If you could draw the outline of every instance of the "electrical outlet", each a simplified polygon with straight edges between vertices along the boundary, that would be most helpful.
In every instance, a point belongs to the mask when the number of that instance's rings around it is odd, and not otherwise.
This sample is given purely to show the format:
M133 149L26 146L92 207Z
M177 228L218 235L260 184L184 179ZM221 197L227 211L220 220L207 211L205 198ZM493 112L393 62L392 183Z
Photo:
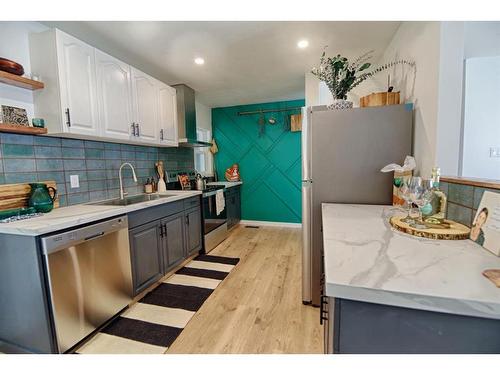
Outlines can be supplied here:
M71 188L78 188L80 187L79 182L79 175L70 175L70 184Z
M490 157L493 158L500 158L500 147L490 147Z

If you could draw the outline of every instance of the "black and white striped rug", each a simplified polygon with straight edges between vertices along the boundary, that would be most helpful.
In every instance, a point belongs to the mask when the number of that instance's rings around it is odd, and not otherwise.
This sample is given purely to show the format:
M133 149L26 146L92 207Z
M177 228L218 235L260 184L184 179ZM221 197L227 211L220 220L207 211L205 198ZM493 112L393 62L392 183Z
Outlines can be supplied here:
M120 316L104 328L75 352L82 354L160 354L165 352L179 335L193 316L220 283L231 271L239 261L239 258L234 258L206 255L200 255L190 262L129 308Z

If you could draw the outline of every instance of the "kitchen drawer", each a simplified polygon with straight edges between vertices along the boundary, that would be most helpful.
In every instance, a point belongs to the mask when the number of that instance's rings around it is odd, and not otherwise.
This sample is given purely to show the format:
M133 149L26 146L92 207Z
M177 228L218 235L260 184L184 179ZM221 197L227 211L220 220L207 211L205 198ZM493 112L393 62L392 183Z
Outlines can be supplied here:
M200 198L201 197L197 196L195 197L194 197L187 199L184 200L184 209L186 209L186 210L194 208L200 206Z
M137 226L175 214L184 210L184 205L183 200L172 202L161 205L147 208L133 212L128 214L129 229L137 227Z

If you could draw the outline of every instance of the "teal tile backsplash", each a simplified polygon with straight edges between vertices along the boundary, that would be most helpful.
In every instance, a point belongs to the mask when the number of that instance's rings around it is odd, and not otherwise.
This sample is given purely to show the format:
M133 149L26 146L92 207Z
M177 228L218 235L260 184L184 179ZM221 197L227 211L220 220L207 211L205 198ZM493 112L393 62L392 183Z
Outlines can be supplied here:
M124 185L129 193L139 193L143 191L143 185L147 178L152 176L156 177L154 163L159 160L163 161L167 171L180 171L194 168L193 150L189 148L163 148L94 141L0 133L0 184L11 183L20 183L47 180L56 180L60 202L61 206L77 204L117 197L119 193L118 169L123 162L129 162L134 166L138 179L138 184L133 181L132 174L129 168L123 170ZM80 188L70 188L70 175L79 175Z
M448 198L447 217L452 220L459 222L470 227L471 226L475 216L477 208L479 205L484 191L490 191L500 193L500 189L487 189L465 184L460 184L449 182L441 182L441 188Z

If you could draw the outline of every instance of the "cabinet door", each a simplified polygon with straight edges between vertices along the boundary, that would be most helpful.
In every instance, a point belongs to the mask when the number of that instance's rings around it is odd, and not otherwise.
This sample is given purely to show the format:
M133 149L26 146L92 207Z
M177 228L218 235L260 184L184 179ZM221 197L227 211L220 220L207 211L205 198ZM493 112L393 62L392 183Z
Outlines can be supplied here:
M226 196L226 205L227 219L227 223L228 229L232 228L235 225L237 212L236 211L236 198L234 193L231 188L228 192Z
M202 233L201 216L201 212L200 208L196 208L185 213L185 219L186 247L187 255L190 255L195 252L201 250L202 246Z
M184 216L185 218L184 212L170 216L162 220L162 224L164 229L164 263L165 267L164 272L166 272L173 267L185 259L185 255Z
M65 132L88 135L99 135L97 102L96 93L95 58L94 48L65 33L57 32L56 34L60 88L62 116L63 120L63 128Z
M159 131L160 143L167 145L174 146L178 145L177 113L176 90L173 88L160 82L159 91L159 114L160 112Z
M157 132L159 121L158 106L159 108L159 88L156 80L144 73L132 67L132 80L134 119L138 126L138 135L135 139L150 143L157 143L159 139Z
M102 136L111 138L128 139L132 138L132 96L131 87L130 66L117 59L96 49L96 62L97 92L99 115L99 121Z
M129 231L129 236L131 255L133 283L134 287L134 295L138 294L163 276L162 269L162 243L159 235L160 223L158 220L150 223L140 226Z
M238 224L241 220L241 190L239 186L236 191L235 198L235 224Z

